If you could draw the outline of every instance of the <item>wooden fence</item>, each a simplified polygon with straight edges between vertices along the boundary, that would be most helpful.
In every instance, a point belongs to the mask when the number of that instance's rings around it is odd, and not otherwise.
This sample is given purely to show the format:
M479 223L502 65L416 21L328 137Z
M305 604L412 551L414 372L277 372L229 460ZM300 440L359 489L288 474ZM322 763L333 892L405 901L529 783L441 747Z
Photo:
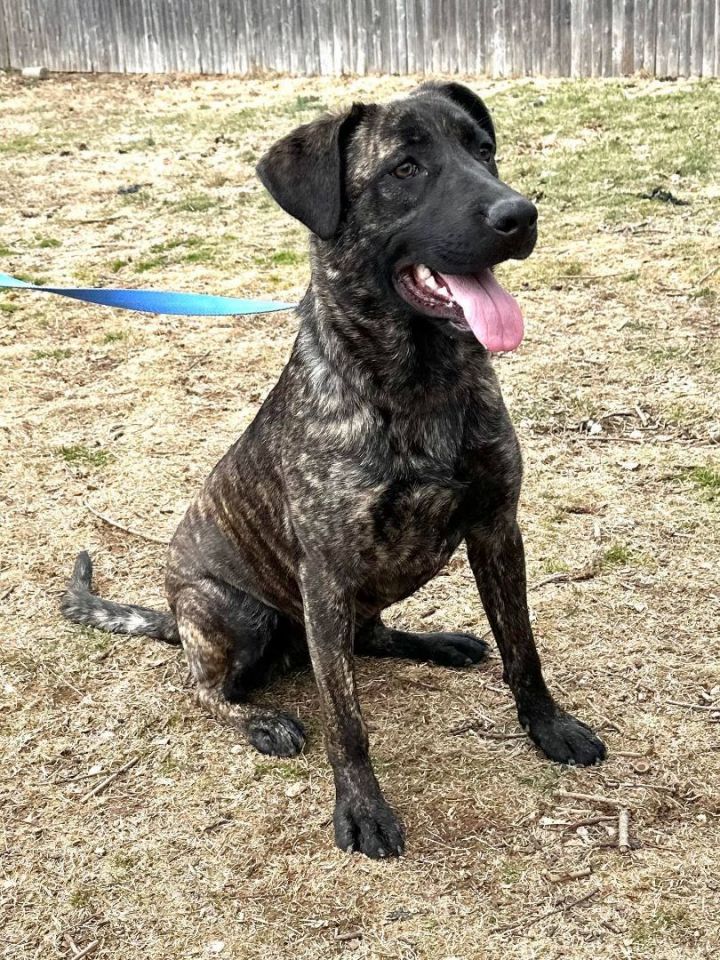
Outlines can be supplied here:
M0 67L46 66L55 71L238 73L277 71L295 74L388 73L449 73L497 75L617 76L642 71L659 76L720 75L720 0L0 0Z

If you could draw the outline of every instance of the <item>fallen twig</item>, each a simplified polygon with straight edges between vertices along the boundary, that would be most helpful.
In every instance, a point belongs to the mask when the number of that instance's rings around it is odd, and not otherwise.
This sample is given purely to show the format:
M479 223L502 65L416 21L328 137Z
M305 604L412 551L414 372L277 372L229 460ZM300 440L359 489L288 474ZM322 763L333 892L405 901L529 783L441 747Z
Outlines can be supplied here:
M592 875L592 869L588 867L578 869L556 874L550 873L546 874L546 878L549 883L561 883L577 879L581 879L589 877Z
M559 572L548 576L528 586L528 590L534 590L551 583L561 583L583 581L594 578L597 574L599 569L599 564L596 562L592 562L575 571Z
M60 221L64 224L75 225L105 224L113 222L126 217L126 214L119 214L114 216L91 219L67 220Z
M75 943L69 935L65 934L66 939L71 947L72 952L72 960L80 960L88 956L96 950L101 941L97 940L93 941L79 951Z
M595 795L561 790L557 790L554 796L564 799L580 800L592 804L600 806L607 806L620 809L627 805L625 802L599 795Z
M667 700L666 703L676 706L694 710L703 711L720 712L720 705L703 705L671 700Z
M695 289L698 289L702 287L703 283L716 273L720 268L720 264L716 264L701 277L696 286Z
M602 823L615 821L615 816L599 815L601 816L590 817L571 822L554 823L545 825L547 829L571 830L575 830L581 827L593 826Z
M93 789L83 796L81 802L86 802L104 790L121 775L127 771L139 761L140 755L136 755L111 774L110 774L97 784Z
M496 928L493 932L498 933L505 932L525 926L529 927L539 922L548 917L561 913L566 912L589 901L598 894L600 889L596 888L591 891L582 897L542 913L535 917L528 920L522 920L512 924Z
M629 828L630 813L628 808L624 807L619 810L618 817L618 847L621 852L626 853L630 851Z
M87 501L84 505L89 512L105 523L111 526L131 535L148 541L167 546L169 542L168 540L159 538L124 525L93 508Z
M472 728L474 733L489 739L502 740L527 739L527 733L502 733L490 731L482 729Z
M638 789L654 790L672 795L677 794L677 788L651 782L636 783L624 781L606 781L606 785L617 788Z
M341 933L336 932L335 936L335 940L339 942L348 942L363 938L363 934L361 930L357 929Z
M524 733L507 733L491 731L487 730L479 725L485 721L477 720L469 720L458 725L450 730L451 735L460 735L472 731L478 735L489 739L500 740L525 739L527 735Z

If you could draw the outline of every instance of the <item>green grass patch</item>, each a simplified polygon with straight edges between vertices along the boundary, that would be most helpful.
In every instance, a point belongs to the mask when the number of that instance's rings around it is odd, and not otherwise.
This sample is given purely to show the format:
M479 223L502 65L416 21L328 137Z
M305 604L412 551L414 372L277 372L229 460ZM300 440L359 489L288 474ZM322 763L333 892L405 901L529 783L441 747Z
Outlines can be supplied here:
M708 499L714 501L720 499L720 469L709 467L695 467L688 471L688 477L705 496Z
M611 569L626 566L638 560L634 552L624 545L616 544L607 549L602 556L600 565L604 569Z
M170 262L168 257L164 255L156 255L135 262L134 269L136 273L144 273L158 268L167 266Z
M0 312L8 315L12 314L16 312L20 309L20 305L10 302L4 301L0 303Z
M568 261L562 265L562 274L569 277L576 276L580 276L584 273L584 268L582 263L578 261Z
M112 462L113 458L112 454L101 448L90 448L79 444L74 445L65 445L58 448L58 452L63 460L70 465L83 466L88 466L97 468L101 468Z
M0 154L11 155L21 155L37 151L39 143L37 136L27 135L19 135L14 137L0 139Z
M125 341L128 339L129 335L127 331L111 331L104 334L101 340L101 343L108 344Z
M69 358L72 354L72 350L68 348L57 348L55 349L34 351L31 355L31 360L42 360L49 359L60 360Z
M69 896L69 902L72 907L79 909L86 908L90 906L96 893L93 888L87 885L79 885L73 889Z
M306 258L305 254L289 250L282 250L274 253L270 256L271 263L275 265L296 265L302 263Z
M269 776L281 781L290 782L304 781L307 777L307 771L300 765L296 763L279 761L275 762L267 761L260 761L255 763L253 774L254 779L260 779Z
M48 249L57 248L62 246L62 242L56 238L48 237L38 237L33 245L34 247L42 249Z
M651 917L638 920L630 927L630 934L633 942L637 945L649 945L660 940L664 941L673 930L682 931L686 930L689 922L689 914L686 908L682 906L668 906L659 908Z
M209 211L219 206L219 199L207 194L198 193L186 197L179 201L175 202L170 205L171 209L175 212L180 212L197 213Z
M41 286L46 284L46 280L44 277L34 276L20 272L15 272L16 279L20 280L33 285Z
M320 97L315 95L298 95L295 99L287 104L284 110L284 113L291 116L308 112L321 113L329 111L328 105L322 101Z
M183 257L183 261L189 263L211 263L215 261L217 257L217 253L212 247L203 247L191 251Z

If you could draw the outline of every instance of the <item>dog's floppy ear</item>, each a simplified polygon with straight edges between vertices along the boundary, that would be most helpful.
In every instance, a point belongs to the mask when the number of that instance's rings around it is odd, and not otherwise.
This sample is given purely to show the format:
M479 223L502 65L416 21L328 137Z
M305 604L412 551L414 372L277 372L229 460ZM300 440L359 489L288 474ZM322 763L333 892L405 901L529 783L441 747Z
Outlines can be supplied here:
M484 130L490 135L494 143L496 143L496 136L493 122L490 113L483 101L471 90L462 84L454 82L440 83L431 83L422 84L418 89L418 94L429 93L434 93L447 98L459 106Z
M362 104L354 104L350 109L341 114L325 116L301 126L274 144L262 158L256 168L260 180L278 204L288 213L300 221L321 239L326 240L334 236L340 224L344 195L344 148L350 132L359 122L365 110Z

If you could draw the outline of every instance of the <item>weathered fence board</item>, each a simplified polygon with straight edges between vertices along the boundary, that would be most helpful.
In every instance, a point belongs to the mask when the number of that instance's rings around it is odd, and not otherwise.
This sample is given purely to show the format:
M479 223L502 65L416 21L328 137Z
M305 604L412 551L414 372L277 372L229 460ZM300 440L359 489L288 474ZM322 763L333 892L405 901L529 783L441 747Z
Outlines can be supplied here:
M275 71L295 74L390 73L451 73L496 75L617 76L642 71L660 76L720 76L720 0L0 0L0 68L44 65L55 71L237 73Z

